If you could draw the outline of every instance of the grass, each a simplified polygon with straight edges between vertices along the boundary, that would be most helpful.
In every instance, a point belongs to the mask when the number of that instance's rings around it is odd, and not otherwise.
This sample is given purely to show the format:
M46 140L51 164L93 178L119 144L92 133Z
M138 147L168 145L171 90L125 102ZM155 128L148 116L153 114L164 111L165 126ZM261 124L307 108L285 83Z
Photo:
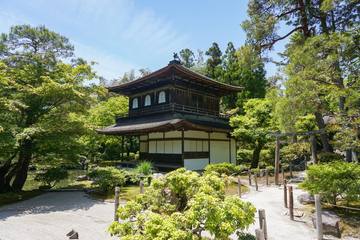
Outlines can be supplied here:
M135 185L128 185L130 186L126 186L120 187L120 200L124 200L127 201L135 199L135 198L139 193L140 195L140 190L139 186ZM105 192L94 191L96 192L91 192L90 194L93 198L105 201L114 200L115 196L114 197L114 192L110 192L104 193ZM146 188L145 186L145 190L146 192Z

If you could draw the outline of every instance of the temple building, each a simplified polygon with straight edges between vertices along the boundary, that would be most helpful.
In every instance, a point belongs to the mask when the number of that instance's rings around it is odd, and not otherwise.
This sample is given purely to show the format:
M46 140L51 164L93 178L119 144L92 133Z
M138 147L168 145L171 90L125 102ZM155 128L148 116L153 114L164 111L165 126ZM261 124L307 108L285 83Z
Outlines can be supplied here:
M139 147L140 159L152 161L156 167L165 169L173 169L181 167L191 170L202 170L207 164L225 162L236 163L236 143L234 138L230 136L231 129L229 125L229 119L220 114L219 107L221 97L241 91L241 87L224 84L192 71L182 65L176 59L169 62L167 66L139 79L113 87L109 87L109 91L129 97L129 111L127 117L116 118L116 124L97 131L100 133L109 135L134 136L139 137Z

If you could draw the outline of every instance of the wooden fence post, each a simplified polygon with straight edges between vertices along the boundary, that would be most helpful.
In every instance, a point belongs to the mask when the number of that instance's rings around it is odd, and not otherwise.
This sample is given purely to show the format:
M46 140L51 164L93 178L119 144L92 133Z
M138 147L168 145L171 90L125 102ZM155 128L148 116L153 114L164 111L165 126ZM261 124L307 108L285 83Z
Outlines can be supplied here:
M287 200L287 182L288 181L284 180L284 185L283 183L284 190L283 194L284 192L284 207L287 208L288 207Z
M248 170L249 186L251 186L252 182L251 184L251 169Z
M293 178L293 173L292 164L289 165L290 170L289 168L290 172L290 178Z
M289 215L291 220L294 220L294 208L293 193L293 187L291 186L288 187L289 193Z
M255 188L257 192L258 190L258 184L257 177L257 173L254 174Z
M241 180L239 175L237 179L238 183L238 195L241 199Z
M266 186L270 185L269 184L268 170L267 168L265 171L266 182Z
M319 194L315 194L315 200L316 218L316 224L317 238L318 240L322 240L323 238L323 234L322 217L321 200L321 198Z
M266 218L265 211L264 209L260 209L258 210L259 218L260 229L263 231L264 237L265 240L267 239L267 227Z
M264 236L264 232L260 229L255 229L256 240L265 240Z
M115 209L114 216L114 221L118 221L117 209L119 208L119 199L120 191L120 187L116 186L118 187L115 187L115 200L114 209L115 207L114 211Z
M285 179L285 170L283 166L281 169L282 177L283 182Z
M275 154L275 174L274 172L275 176L275 185L279 185L279 170L280 154L280 141L279 137L276 137L276 141Z
M140 194L143 194L144 192L144 182L141 180L139 184L140 186Z

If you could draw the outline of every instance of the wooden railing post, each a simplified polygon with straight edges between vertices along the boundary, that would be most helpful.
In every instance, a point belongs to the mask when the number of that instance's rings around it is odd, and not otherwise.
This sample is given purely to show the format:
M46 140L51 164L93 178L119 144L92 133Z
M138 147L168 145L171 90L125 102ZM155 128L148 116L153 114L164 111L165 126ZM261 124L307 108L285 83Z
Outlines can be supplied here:
M323 234L322 217L321 200L321 198L319 194L315 194L315 200L316 218L316 224L317 240L322 240L323 238Z
M281 169L282 177L283 182L285 179L285 171L283 166Z
M266 169L265 172L266 182L266 186L270 185L269 184L269 178L268 173L268 169Z
M264 209L260 209L258 210L259 218L260 229L263 231L264 237L265 240L267 239L267 227L266 218L265 211Z
M241 199L241 180L239 175L237 179L238 183L238 195Z
M256 240L265 240L264 236L264 232L260 229L255 229Z
M288 181L284 180L284 185L283 183L284 190L283 188L284 198L284 207L287 208L288 207L287 200L287 182Z
M251 180L251 169L249 169L248 172L249 185L250 187L252 183Z
M258 191L258 183L257 179L257 175L256 171L254 175L255 187L256 191Z
M119 199L120 191L120 187L116 186L118 187L115 187L115 196L114 211L114 221L118 221L117 209L119 208Z
M294 220L294 208L293 193L293 187L291 186L288 187L289 193L289 215L291 220Z

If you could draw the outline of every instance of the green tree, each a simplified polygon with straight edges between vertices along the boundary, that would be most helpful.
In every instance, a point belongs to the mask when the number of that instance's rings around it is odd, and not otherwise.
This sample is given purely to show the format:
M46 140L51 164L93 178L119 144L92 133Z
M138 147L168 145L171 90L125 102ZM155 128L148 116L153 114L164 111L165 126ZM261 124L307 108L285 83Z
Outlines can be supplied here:
M0 153L2 158L11 155L17 157L16 161L5 162L0 168L3 176L0 176L2 191L11 189L17 191L21 190L26 180L30 162L35 158L40 161L52 158L75 159L81 147L76 140L84 131L84 124L74 117L75 113L85 112L92 100L93 87L83 84L88 80L92 80L95 76L90 67L85 61L73 58L73 48L68 39L43 27L32 27L28 25L20 25L11 28L9 34L2 34L0 40L0 60L6 65L2 67L6 77L2 79L8 87L6 92L1 91L1 98L5 97L15 111L4 113L2 108L0 115L6 117L5 122L10 129L5 129L5 133L11 132L11 141L16 143L4 153Z
M201 236L204 231L210 232L217 239L226 239L235 232L239 234L254 222L255 207L250 203L243 201L235 196L226 196L224 191L225 187L224 181L217 175L211 173L201 176L197 173L182 168L175 171L168 173L165 177L153 180L150 187L146 190L146 194L140 195L137 199L129 201L126 205L120 207L117 212L121 221L113 223L109 229L110 233L118 236L124 239L205 239Z
M180 58L181 62L185 67L190 68L194 66L195 64L195 56L193 52L190 49L186 48L184 49L182 49L179 53Z
M258 167L260 153L263 148L268 141L270 137L269 132L273 130L272 115L272 110L271 101L267 99L249 99L244 105L244 115L233 116L230 120L230 124L234 129L233 134L242 145L252 148L253 152L251 164L251 168L255 168Z
M217 43L215 41L210 48L205 53L208 58L206 61L206 74L207 76L216 80L221 76L222 72L222 65L221 67L222 59L222 53Z

